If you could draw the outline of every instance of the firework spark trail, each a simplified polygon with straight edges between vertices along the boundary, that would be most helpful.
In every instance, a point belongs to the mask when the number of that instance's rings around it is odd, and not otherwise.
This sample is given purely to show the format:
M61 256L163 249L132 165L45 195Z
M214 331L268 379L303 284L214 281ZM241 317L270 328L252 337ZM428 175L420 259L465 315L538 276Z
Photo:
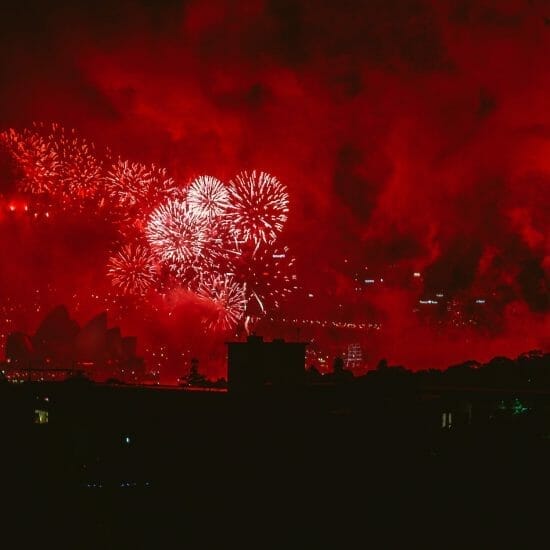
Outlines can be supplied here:
M158 204L162 199L170 195L175 189L175 183L173 179L167 176L167 170L152 164L148 166L140 163L119 159L109 169L106 176L106 188L109 195L122 207L147 207Z
M243 242L254 242L256 251L262 242L269 244L274 242L286 222L289 209L289 196L285 186L276 178L264 172L254 171L250 173L241 171L230 183L229 187L230 203L228 207L226 217L236 240Z
M83 207L81 200L92 197L96 194L103 178L103 167L96 155L94 145L79 136L75 130L67 131L57 123L49 125L41 123L34 123L32 127L19 132L11 128L0 135L0 140L14 159L22 175L18 183L18 191L46 195L56 199L59 206Z
M20 132L10 128L0 134L0 141L3 146L16 162L17 167L21 174L21 178L18 183L18 191L40 194L54 192L58 181L60 165L57 152L51 148L48 139L27 128Z
M243 284L249 306L258 306L261 313L265 314L268 309L279 308L283 300L291 294L297 288L296 283L295 259L290 253L288 247L279 249L263 246L254 254L244 254L238 261L234 261L227 272L235 276L235 280Z
M192 264L196 266L205 260L204 249L208 242L207 221L188 208L187 203L178 199L170 199L155 209L149 218L145 231L146 236L152 248L161 260L169 264Z
M76 200L93 197L98 191L103 181L103 166L96 153L94 144L79 136L75 129L67 131L57 123L50 125L34 124L33 128L39 134L44 134L49 149L56 154L58 161L58 186L52 192L64 194L72 202Z
M236 282L231 275L209 275L202 280L197 291L197 295L202 299L214 306L214 312L207 322L208 329L217 330L224 331L234 328L243 317L246 307L246 299L243 286Z
M213 330L228 329L245 316L259 318L280 305L281 300L295 288L294 261L285 248L278 252L272 248L287 219L289 198L286 189L275 177L263 172L241 172L228 186L212 176L199 176L188 186L179 188L162 167L123 160L106 161L110 154L98 156L92 143L80 137L75 130L65 130L60 124L36 124L20 132L10 129L0 133L0 145L11 155L19 172L18 191L35 195L36 207L45 210L45 218L52 210L73 211L81 215L94 204L99 207L108 204L114 208L102 209L104 222L116 226L125 245L107 261L107 274L116 293L129 298L142 296L150 289L185 287L216 306L216 317L210 324Z
M229 205L229 194L227 189L221 181L211 176L198 176L190 185L187 191L187 201L191 209L196 212L198 216L213 220L224 215Z
M114 287L118 289L124 294L139 295L143 295L155 283L155 268L151 257L151 253L149 249L139 244L126 244L116 254L109 259L107 266L107 273Z

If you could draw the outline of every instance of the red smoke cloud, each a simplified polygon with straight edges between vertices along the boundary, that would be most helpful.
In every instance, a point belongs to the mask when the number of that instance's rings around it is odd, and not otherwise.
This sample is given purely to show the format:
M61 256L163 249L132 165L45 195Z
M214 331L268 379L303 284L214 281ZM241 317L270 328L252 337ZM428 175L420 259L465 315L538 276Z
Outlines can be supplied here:
M257 168L274 174L290 188L291 210L285 237L297 257L302 293L315 296L286 305L290 316L378 320L383 328L373 334L338 336L337 347L361 339L372 362L383 356L411 367L442 366L470 358L485 360L494 355L513 355L531 348L548 348L550 250L548 212L550 208L550 74L547 67L550 42L549 11L538 1L480 2L375 1L359 7L356 2L220 1L160 2L151 7L130 1L117 8L102 2L76 8L57 6L46 14L38 4L29 16L13 13L6 24L6 53L2 62L8 79L2 94L2 125L26 126L33 120L57 120L130 159L164 165L180 183L204 173L226 180L240 170ZM470 326L450 322L454 313L441 312L428 322L417 300L440 295L466 305L478 298L486 300L483 319ZM82 284L104 285L89 269L59 274L76 293ZM45 245L50 259L60 263L80 257L64 240L58 260L55 241ZM100 264L107 238L93 234L80 237ZM356 274L374 274L375 286L356 291ZM7 255L13 241L4 231L2 247ZM16 266L5 277L8 282L22 275ZM28 260L15 257L9 264L29 267ZM183 325L166 323L179 335ZM139 319L125 320L139 331Z

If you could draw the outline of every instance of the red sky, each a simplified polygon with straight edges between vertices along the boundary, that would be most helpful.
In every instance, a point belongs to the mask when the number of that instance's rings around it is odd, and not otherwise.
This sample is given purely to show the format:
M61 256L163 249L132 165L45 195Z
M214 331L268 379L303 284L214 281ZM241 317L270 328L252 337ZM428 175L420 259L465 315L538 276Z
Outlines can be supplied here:
M550 10L544 1L330 1L254 0L237 2L212 0L180 2L37 2L34 7L10 6L2 23L0 121L2 128L28 126L33 120L56 121L132 160L161 163L180 183L204 172L225 180L241 169L257 168L274 174L290 188L291 211L285 237L296 257L303 293L312 289L315 298L288 305L290 312L309 318L375 319L383 325L375 336L337 336L339 347L360 339L371 362L381 357L412 367L442 366L470 358L483 360L549 346L550 312L549 282L550 88ZM4 230L0 245L9 264L3 273L4 299L23 278L32 287L38 263L61 278L69 289L103 284L95 267L104 259L105 236L99 229L71 239L71 228L58 227L56 240ZM420 298L433 298L438 292L463 304L479 298L487 299L486 319L474 328L455 329L446 316L441 324L423 321L415 309ZM377 281L376 287L357 294L353 277L366 266ZM13 251L14 238L32 244L32 251ZM178 335L182 327L164 319ZM414 271L423 274L420 281L412 280ZM128 329L140 330L133 319Z

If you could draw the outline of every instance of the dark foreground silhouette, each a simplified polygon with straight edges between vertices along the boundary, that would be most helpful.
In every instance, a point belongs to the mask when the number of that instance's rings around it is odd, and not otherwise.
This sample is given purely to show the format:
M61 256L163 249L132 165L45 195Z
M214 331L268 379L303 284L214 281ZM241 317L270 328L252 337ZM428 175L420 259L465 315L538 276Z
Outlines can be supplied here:
M20 548L38 544L75 548L180 548L213 547L291 548L492 547L502 540L517 548L524 547L540 526L546 525L550 462L550 390L543 375L550 368L547 355L534 353L522 359L531 377L517 378L518 362L487 373L471 364L440 374L417 376L385 365L362 379L307 384L291 391L272 388L243 394L97 385L82 378L56 383L0 384L4 526L6 540L15 534Z

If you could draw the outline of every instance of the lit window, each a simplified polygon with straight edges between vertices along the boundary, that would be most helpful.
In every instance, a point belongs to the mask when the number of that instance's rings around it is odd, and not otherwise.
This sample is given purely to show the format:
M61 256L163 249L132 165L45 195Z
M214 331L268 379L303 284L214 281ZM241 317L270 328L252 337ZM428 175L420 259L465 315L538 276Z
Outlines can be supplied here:
M39 409L35 409L34 423L37 424L47 424L49 419L49 415L48 411Z

